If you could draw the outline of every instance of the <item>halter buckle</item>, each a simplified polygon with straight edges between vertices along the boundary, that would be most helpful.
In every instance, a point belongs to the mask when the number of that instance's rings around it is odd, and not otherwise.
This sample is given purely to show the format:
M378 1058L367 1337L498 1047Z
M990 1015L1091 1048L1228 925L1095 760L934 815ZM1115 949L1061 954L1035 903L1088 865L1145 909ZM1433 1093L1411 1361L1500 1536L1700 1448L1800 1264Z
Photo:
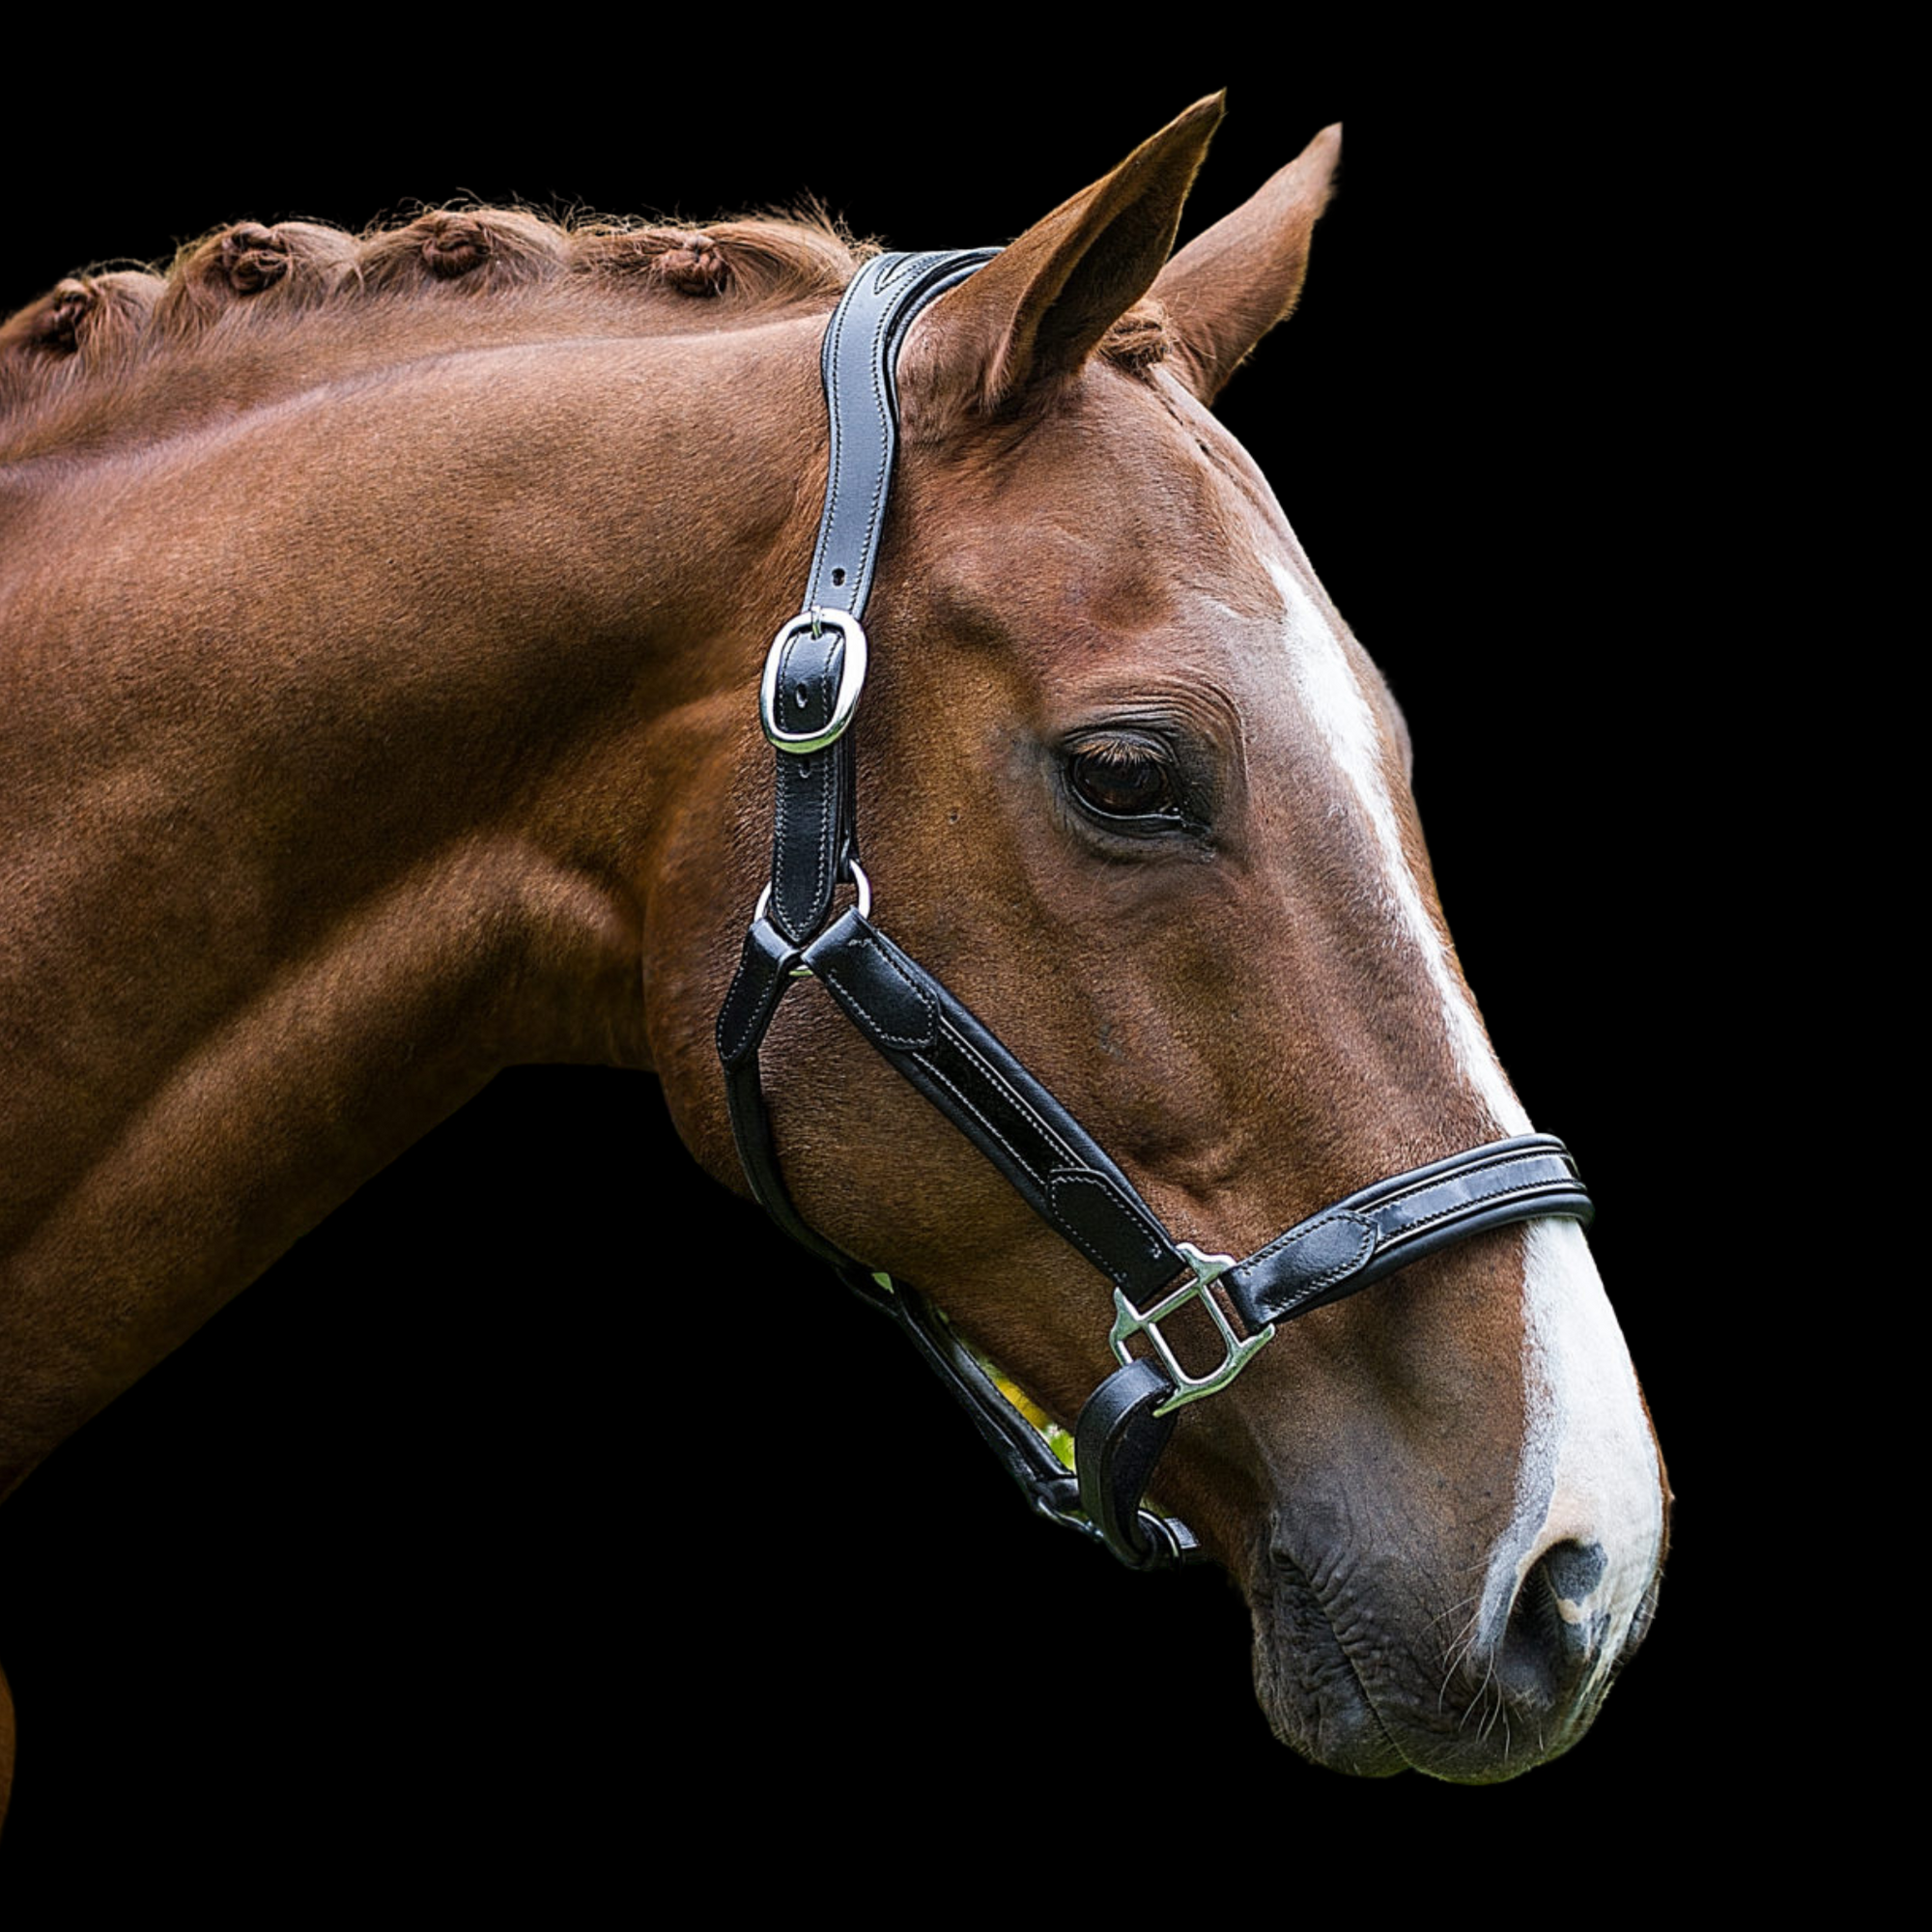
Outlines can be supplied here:
M1160 1416L1227 1386L1275 1332L1272 1324L1246 1340L1239 1339L1216 1298L1206 1291L1214 1280L1237 1264L1235 1256L1206 1253L1188 1241L1177 1241L1174 1246L1191 1269L1192 1277L1146 1312L1136 1309L1118 1287L1113 1291L1117 1316L1109 1336L1111 1347L1123 1367L1134 1359L1125 1345L1132 1335L1145 1332L1177 1392L1152 1411ZM1197 1297L1210 1315L1224 1347L1223 1361L1208 1376L1197 1378L1186 1374L1156 1323Z
M866 635L857 618L849 611L830 607L813 606L789 620L778 633L767 653L760 687L760 718L765 736L779 751L805 756L829 747L844 734L851 723L866 680L868 654ZM803 731L790 730L781 723L782 699L778 686L786 646L801 636L820 640L828 628L843 641L843 654L831 714L822 726ZM803 700L803 686L794 695Z

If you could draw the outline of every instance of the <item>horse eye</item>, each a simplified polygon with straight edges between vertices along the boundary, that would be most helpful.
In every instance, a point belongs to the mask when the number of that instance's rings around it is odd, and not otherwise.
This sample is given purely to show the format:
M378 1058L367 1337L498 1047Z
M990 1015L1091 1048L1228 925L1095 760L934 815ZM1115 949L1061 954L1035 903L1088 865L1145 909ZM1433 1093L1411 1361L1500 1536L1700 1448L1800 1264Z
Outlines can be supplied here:
M1178 821L1182 817L1176 773L1166 753L1155 747L1132 739L1106 739L1088 743L1071 751L1066 761L1067 781L1078 801L1094 814L1107 819L1138 820L1150 818Z

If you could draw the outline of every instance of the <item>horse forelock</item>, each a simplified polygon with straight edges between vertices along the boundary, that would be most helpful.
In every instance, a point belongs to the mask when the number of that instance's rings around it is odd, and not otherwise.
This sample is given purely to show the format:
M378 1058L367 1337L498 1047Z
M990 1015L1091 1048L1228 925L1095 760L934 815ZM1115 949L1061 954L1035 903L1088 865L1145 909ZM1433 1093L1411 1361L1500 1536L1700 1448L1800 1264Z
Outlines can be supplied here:
M28 455L51 442L139 440L147 422L134 398L161 375L245 357L248 386L261 393L314 373L316 351L330 339L352 338L361 354L411 353L425 331L447 332L455 302L481 327L527 317L534 332L607 330L627 325L645 334L730 328L763 322L785 307L828 308L877 244L859 240L821 209L722 220L697 227L582 214L557 219L526 209L454 206L423 211L405 223L354 233L316 221L236 222L184 245L165 267L78 271L0 324L0 455ZM1166 356L1165 314L1151 298L1122 316L1100 348L1107 361L1136 374ZM242 397L228 387L208 390L211 406L233 409ZM184 395L169 392L170 421L178 422Z

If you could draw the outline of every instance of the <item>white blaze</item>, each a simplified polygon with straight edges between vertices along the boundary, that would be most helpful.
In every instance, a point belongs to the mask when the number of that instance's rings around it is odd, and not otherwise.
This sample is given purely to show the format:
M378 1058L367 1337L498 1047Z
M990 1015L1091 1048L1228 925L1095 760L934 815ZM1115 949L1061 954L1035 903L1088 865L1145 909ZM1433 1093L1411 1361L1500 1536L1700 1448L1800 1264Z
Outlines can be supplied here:
M1376 717L1360 688L1338 636L1302 584L1283 567L1270 565L1270 573L1284 599L1289 664L1310 717L1323 734L1337 765L1351 787L1378 849L1385 891L1421 957L1437 995L1456 1064L1465 1082L1489 1106L1499 1138L1531 1132L1528 1118L1502 1071L1486 1034L1454 969L1403 850L1399 821L1384 775L1381 739Z
M1579 1227L1570 1220L1526 1222L1523 1344L1525 1435L1511 1522L1492 1555L1477 1626L1486 1641L1498 1639L1521 1580L1546 1550L1568 1538L1602 1546L1606 1568L1585 1602L1556 1605L1567 1621L1595 1626L1598 1675L1606 1669L1622 1646L1660 1559L1663 1500L1656 1456L1626 1346ZM1378 724L1333 626L1303 583L1286 566L1268 566L1284 603L1284 640L1293 680L1376 842L1387 901L1415 947L1436 995L1455 1065L1469 1090L1486 1102L1499 1137L1531 1132L1529 1119L1504 1075L1407 862L1385 770Z

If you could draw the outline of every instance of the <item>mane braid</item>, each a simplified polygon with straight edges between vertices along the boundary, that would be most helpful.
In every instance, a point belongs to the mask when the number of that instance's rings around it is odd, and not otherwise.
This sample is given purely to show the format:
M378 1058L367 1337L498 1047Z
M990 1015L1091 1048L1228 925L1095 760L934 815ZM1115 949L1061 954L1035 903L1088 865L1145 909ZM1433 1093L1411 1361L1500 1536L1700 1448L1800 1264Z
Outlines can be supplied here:
M231 224L183 247L164 269L75 273L0 325L0 458L97 445L140 429L165 384L167 421L184 421L196 396L232 409L235 391L213 380L213 365L245 362L254 388L278 362L298 370L326 343L405 351L420 338L447 339L452 324L505 341L519 322L554 333L665 332L739 327L791 306L834 301L861 262L875 251L814 207L787 215L754 215L686 228L582 214L555 220L525 209L443 207L358 235L311 221Z
M532 320L556 334L739 327L788 306L833 302L875 244L860 242L816 205L790 213L745 216L693 228L582 214L556 220L524 209L445 206L360 235L312 221L230 224L182 247L165 269L75 273L0 325L0 458L80 451L193 419L196 409L235 408L237 388L216 379L216 364L246 363L249 389L271 382L278 355L290 374L311 367L324 341L403 353L427 335L442 342L459 318L481 338ZM1142 378L1166 355L1165 323L1157 303L1146 299L1118 321L1100 348L1105 360Z

